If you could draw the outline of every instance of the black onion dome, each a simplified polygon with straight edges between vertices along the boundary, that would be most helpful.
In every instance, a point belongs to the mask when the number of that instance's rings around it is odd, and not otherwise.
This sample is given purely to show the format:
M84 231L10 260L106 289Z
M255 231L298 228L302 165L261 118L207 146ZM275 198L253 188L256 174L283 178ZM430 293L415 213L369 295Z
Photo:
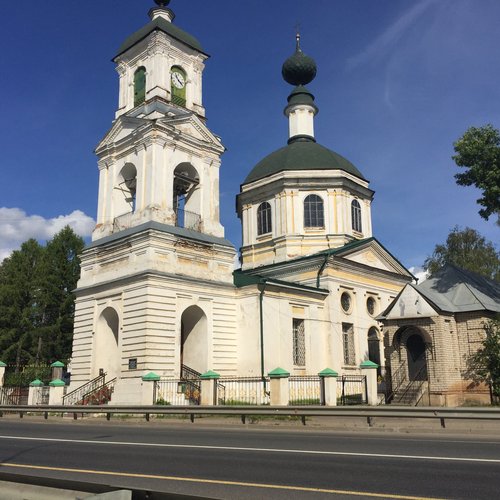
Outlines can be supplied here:
M297 35L297 44L295 53L284 62L282 69L282 75L285 81L290 84L296 86L309 84L315 77L317 72L317 67L314 59L304 54L300 47L300 35Z
M170 1L171 0L155 0L155 3L161 7L165 7L169 5Z

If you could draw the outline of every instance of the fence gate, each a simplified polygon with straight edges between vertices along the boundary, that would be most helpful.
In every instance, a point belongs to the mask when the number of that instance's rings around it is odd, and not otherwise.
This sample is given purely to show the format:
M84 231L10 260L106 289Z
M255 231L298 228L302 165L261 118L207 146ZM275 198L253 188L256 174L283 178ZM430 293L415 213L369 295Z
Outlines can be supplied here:
M344 405L367 404L367 385L366 376L362 375L343 375L337 379L338 386L337 387L337 401L339 405Z
M34 404L37 405L48 405L49 403L50 387L48 386L43 386L35 389L35 393Z

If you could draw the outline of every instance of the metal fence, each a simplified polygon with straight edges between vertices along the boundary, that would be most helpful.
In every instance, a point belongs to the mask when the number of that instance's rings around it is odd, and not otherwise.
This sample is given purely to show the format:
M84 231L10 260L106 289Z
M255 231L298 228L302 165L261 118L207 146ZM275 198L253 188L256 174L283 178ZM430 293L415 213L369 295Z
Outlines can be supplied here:
M0 388L0 404L5 405L28 405L29 387L13 386L8 386Z
M201 229L201 218L200 214L192 212L179 208L177 208L176 213L176 226L179 227L193 230L199 232Z
M321 391L321 380L319 376L289 376L289 405L293 406L318 405L322 404Z
M156 405L169 405L178 406L199 405L201 392L200 388L201 384L199 380L161 379L154 382L154 386L153 403Z
M234 377L230 378L223 378L218 380L216 386L217 395L216 400L218 405L225 405L229 406L240 405L266 405L270 404L269 379L257 377Z
M337 404L344 405L367 404L367 389L366 376L362 375L344 375L337 378Z

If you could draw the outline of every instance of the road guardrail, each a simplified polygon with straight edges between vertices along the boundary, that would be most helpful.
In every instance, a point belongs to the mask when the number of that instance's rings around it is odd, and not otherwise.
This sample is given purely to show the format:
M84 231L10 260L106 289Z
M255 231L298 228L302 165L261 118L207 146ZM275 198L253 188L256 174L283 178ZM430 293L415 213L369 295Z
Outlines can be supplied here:
M75 420L80 415L87 415L104 414L109 421L113 415L120 415L143 416L148 422L151 415L165 415L188 416L193 423L196 416L208 415L213 416L239 416L244 424L247 417L256 416L277 416L300 417L305 426L307 417L357 417L366 418L368 425L371 426L374 418L410 418L439 419L444 429L446 419L461 420L500 420L500 407L490 407L449 408L441 407L410 407L386 405L382 406L350 406L336 407L314 406L174 406L119 406L115 405L93 406L68 406L30 405L22 406L0 405L0 417L4 412L17 413L21 418L26 414L42 414L46 420L50 414L70 414Z

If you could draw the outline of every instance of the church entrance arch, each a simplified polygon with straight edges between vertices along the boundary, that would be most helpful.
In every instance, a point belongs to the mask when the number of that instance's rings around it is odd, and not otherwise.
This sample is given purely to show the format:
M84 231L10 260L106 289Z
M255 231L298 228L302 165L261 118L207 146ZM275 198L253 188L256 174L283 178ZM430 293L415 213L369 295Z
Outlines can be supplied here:
M417 331L413 330L407 338L406 343L408 370L408 376L410 381L418 380L423 381L428 379L427 371L426 348L424 340L420 334Z
M111 379L120 375L121 363L119 332L119 316L115 309L111 307L106 307L99 317L96 327L94 345L94 358L93 375L96 376L102 371L107 374L107 379Z
M204 374L208 369L208 345L207 316L200 307L194 305L189 307L182 313L181 320L181 369L183 366Z

